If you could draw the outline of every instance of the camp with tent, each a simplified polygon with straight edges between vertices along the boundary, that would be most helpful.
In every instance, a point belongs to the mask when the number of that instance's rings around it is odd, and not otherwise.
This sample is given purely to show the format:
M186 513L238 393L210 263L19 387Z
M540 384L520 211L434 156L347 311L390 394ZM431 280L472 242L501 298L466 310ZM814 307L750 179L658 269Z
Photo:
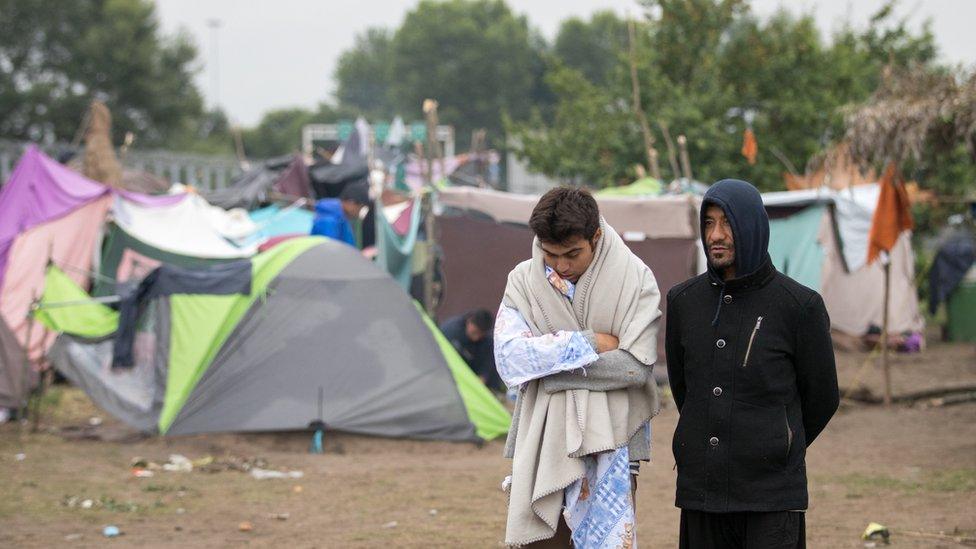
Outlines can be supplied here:
M348 246L318 236L291 240L250 260L199 270L164 266L142 282L138 291L121 305L121 314L101 304L81 305L91 318L79 324L74 304L59 307L58 303L84 302L84 292L52 267L39 318L49 328L62 334L50 354L55 367L100 405L134 428L166 434L302 430L321 420L329 429L362 434L460 441L495 438L508 430L508 414L429 321L385 273Z
M821 294L830 315L832 330L859 339L869 333L879 334L884 321L884 272L880 261L868 262L869 236L881 189L879 183L867 183L840 190L822 188L765 193L763 199L770 218L769 253L777 269ZM890 277L889 332L893 334L920 334L924 328L924 318L920 310L915 285L915 256L911 242L911 231L900 234L889 255Z
M0 265L2 326L0 343L0 407L22 407L42 365L49 365L83 389L96 404L135 429L169 435L211 432L306 430L314 423L335 430L380 436L461 441L486 440L507 433L510 416L423 312L387 271L411 274L410 256L420 213L411 201L380 217L391 241L384 260L376 264L345 243L306 235L311 213L293 205L273 204L252 212L215 207L199 194L176 186L169 195L151 196L114 189L87 179L30 147L0 194ZM299 235L258 254L259 243L285 235Z

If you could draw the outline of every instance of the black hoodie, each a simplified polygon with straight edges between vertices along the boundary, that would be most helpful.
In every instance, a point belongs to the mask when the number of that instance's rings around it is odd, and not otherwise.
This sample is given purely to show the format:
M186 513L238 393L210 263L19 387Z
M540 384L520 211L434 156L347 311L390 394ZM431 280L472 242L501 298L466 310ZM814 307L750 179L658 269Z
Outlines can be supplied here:
M711 186L704 196L700 212L700 231L703 247L707 254L708 246L706 241L705 220L708 207L713 205L721 208L728 220L733 233L735 254L734 265L737 278L748 277L771 261L768 254L769 232L769 220L760 194L756 188L744 181L732 179L724 179ZM722 274L709 265L708 272L711 280L724 288L725 281ZM713 321L713 325L717 324L721 309L722 300L719 300Z
M714 269L672 288L668 295L668 321L666 327L666 349L669 380L680 417L674 436L673 448L678 474L676 505L684 509L710 512L777 511L805 509L807 505L805 451L836 410L839 396L827 313L820 295L776 271L768 256L769 222L757 189L743 181L723 180L709 188L702 205L702 225L709 204L722 207L733 232L736 277L726 281Z

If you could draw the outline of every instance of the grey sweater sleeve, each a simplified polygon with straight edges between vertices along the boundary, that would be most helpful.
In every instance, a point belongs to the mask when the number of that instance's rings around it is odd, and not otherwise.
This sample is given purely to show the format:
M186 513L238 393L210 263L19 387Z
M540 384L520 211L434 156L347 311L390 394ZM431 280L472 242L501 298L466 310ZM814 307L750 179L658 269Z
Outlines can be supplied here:
M545 377L540 380L542 389L547 393L552 393L569 390L580 389L599 391L607 391L639 386L646 384L651 374L651 368L643 364L626 351L619 349L599 354L599 359L585 367L583 372L572 371L562 372ZM595 335L590 331L583 333L596 349Z

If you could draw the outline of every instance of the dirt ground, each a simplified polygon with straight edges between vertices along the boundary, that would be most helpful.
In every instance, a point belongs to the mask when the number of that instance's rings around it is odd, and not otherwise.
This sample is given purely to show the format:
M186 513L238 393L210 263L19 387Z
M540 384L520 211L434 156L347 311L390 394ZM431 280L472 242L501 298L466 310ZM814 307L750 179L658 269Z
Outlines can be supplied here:
M64 430L102 415L77 389L55 388L48 398L40 434L12 423L0 426L0 547L161 547L221 547L234 545L308 547L499 547L504 534L505 500L499 486L510 465L501 455L502 442L496 440L480 448L467 444L391 440L329 434L324 455L308 454L309 435L228 435L146 439L128 442L65 439ZM890 527L893 547L960 547L950 536L976 537L976 402L938 408L919 405L894 407L844 406L808 453L811 503L807 516L808 546L818 548L865 547L859 536L870 521ZM672 406L652 422L656 461L642 468L638 491L638 520L640 547L676 547L678 512L673 506L675 476L669 442L678 416ZM923 355L894 356L893 371L895 393L953 382L976 382L976 347L933 343ZM259 480L242 471L155 472L152 478L134 478L129 463L136 456L164 464L170 454L181 454L193 460L210 456L218 460L263 457L270 469L303 471L303 478ZM858 377L878 394L882 377L872 362L862 369L868 354L838 352L841 386L850 386ZM104 525L117 525L125 534L110 540L101 536ZM238 530L245 520L254 527L249 533ZM114 424L106 418L103 432L111 432Z

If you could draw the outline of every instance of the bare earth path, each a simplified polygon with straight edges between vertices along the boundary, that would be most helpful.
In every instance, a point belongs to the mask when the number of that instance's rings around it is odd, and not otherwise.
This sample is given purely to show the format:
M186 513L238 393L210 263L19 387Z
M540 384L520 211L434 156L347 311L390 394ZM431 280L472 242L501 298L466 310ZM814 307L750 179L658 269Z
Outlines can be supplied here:
M388 440L332 434L325 455L308 455L308 435L229 435L147 439L128 443L66 439L57 434L60 427L78 424L99 413L77 389L62 389L56 406L51 405L43 433L32 435L14 425L0 425L0 547L220 547L236 545L290 547L500 547L503 536L505 500L498 487L510 464L500 457L502 444L498 440L478 449L472 445ZM842 410L807 455L812 503L807 517L810 548L864 547L858 536L871 520L893 529L893 547L960 547L955 542L898 533L908 531L976 536L976 403L939 408L910 407L855 407ZM678 511L672 506L675 477L669 443L678 414L670 407L654 420L655 462L643 468L638 491L640 547L676 547ZM894 373L896 392L976 379L976 350L971 346L935 345L922 355L896 357ZM137 455L162 464L174 452L192 459L265 458L268 468L303 471L303 479L257 480L240 471L178 473L159 471L151 478L134 478L128 464ZM839 353L841 384L850 384L867 355ZM870 365L861 378L876 391L880 386L880 373ZM101 537L102 527L109 524L118 525L125 535L111 540ZM247 520L254 530L241 533L237 526ZM81 508L85 499L93 499L92 509Z

